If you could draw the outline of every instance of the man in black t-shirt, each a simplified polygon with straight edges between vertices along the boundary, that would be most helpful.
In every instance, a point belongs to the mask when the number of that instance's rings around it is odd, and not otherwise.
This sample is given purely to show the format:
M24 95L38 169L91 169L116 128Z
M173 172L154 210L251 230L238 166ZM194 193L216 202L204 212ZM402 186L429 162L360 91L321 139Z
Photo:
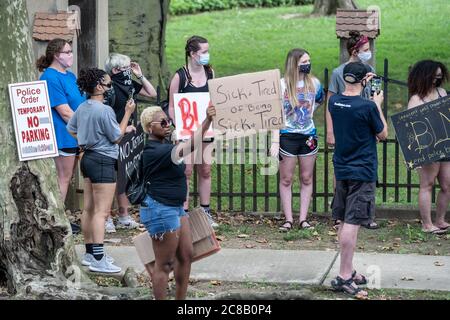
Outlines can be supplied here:
M105 104L110 105L113 109L116 115L116 119L120 123L125 113L125 106L130 98L136 99L138 95L149 97L156 97L157 93L153 86L144 76L138 63L132 61L128 56L115 53L110 54L105 63L105 68L111 77L113 88L110 93L106 98ZM131 229L139 227L139 224L132 219L128 213L129 202L125 193L116 195L119 208L119 216L117 226L119 228L126 228ZM129 125L126 132L136 131L135 127L137 124L137 107L134 116L130 118ZM116 232L115 226L110 216L105 223L105 232L110 233ZM141 83L132 79L133 74Z
M363 64L359 62L348 63L344 68L345 91L341 94L334 95L330 98L328 107L332 120L335 139L335 147L333 161L336 180L336 188L332 206L333 219L342 220L339 230L340 257L341 261L339 274L331 283L336 290L343 291L354 296L367 296L367 293L356 286L368 283L366 278L353 269L353 258L359 227L370 223L373 218L375 209L375 190L377 178L377 156L376 139L384 140L388 137L386 120L381 109L384 94L380 92L374 95L373 101L364 99L359 95L367 83L370 70Z

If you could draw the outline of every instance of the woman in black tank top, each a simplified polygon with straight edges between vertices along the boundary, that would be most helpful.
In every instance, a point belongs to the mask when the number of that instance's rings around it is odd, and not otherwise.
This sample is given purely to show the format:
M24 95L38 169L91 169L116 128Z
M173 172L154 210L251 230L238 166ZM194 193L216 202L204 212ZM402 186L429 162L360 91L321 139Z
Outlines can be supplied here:
M208 80L214 78L214 72L212 68L209 64L209 45L207 39L199 36L193 36L187 40L185 48L185 64L182 68L178 69L171 81L169 91L169 116L175 120L174 94L181 93L208 92ZM211 186L211 168L212 152L213 148L211 139L203 141L202 148L194 151L191 155L185 158L186 169L185 171L188 188L188 192L187 199L184 205L185 212L189 209L189 182L194 168L197 168L200 199L201 206L213 227L219 226L212 219L209 206L210 202Z
M419 192L419 208L422 221L422 230L427 233L440 234L447 232L450 227L450 224L445 221L445 215L450 202L450 158L447 157L433 163L425 165L418 169L420 183ZM408 109L421 105L440 98L447 95L447 92L441 87L442 83L448 80L449 76L448 70L445 65L440 62L429 60L424 60L415 64L410 73L408 80L408 85L410 98L408 105ZM436 221L432 224L431 213L431 200L432 190L437 177L440 187L436 202Z

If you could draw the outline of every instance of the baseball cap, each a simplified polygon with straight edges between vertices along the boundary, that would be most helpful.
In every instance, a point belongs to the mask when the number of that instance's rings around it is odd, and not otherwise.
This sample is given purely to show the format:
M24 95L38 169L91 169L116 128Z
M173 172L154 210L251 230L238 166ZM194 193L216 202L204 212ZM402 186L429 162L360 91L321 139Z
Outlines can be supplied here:
M343 75L344 81L352 84L361 82L361 80L365 77L368 72L372 72L369 66L364 64L360 62L351 62L347 64L346 64L343 70Z

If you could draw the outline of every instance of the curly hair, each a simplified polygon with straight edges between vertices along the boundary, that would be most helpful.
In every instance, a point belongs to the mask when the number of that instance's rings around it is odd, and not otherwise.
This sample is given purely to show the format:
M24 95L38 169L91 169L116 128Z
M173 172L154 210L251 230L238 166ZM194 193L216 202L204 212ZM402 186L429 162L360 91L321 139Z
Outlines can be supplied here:
M440 62L432 60L423 60L416 63L411 70L408 77L408 87L410 96L418 95L420 99L424 99L430 92L433 89L435 76L438 69L440 68L442 72L442 76L443 82L447 82L449 78L449 74L448 70L444 64Z
M51 65L54 59L55 55L62 51L66 44L72 44L68 41L60 38L55 38L49 42L47 46L45 55L43 55L36 61L36 65L37 69L41 72L43 71Z
M350 31L349 33L349 37L350 37L347 42L347 49L349 56L351 56L353 51L357 49L356 46L359 42L364 36L359 33L361 32L357 31Z
M95 87L102 82L107 74L105 71L97 68L88 68L80 70L79 77L78 76L77 84L80 90L80 91L85 92L89 94L93 94L94 92Z

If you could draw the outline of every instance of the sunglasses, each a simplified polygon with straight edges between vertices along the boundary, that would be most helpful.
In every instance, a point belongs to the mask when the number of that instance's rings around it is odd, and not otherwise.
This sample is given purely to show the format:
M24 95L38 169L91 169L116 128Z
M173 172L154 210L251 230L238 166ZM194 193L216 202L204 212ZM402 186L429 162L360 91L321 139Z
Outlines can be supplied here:
M172 120L168 119L164 119L160 121L155 121L151 123L160 123L161 127L164 128L171 126L173 124Z
M100 83L100 85L104 87L111 88L112 86L112 82L107 83L109 84Z

